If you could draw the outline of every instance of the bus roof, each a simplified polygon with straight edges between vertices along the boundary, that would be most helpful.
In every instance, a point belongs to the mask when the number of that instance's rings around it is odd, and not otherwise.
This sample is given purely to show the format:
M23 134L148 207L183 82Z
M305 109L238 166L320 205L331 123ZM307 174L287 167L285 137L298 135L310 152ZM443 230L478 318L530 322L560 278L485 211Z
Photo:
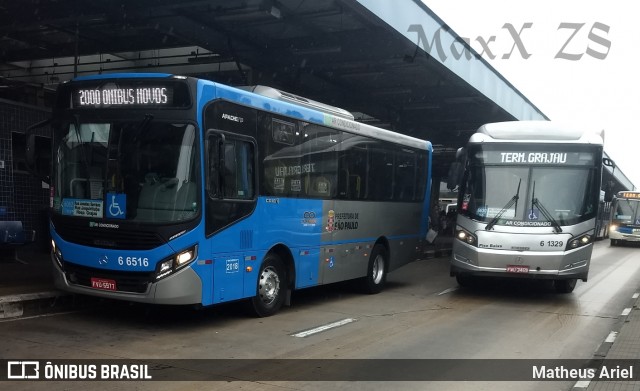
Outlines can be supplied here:
M217 90L216 94L220 97L242 105L248 106L304 120L348 132L423 150L432 151L432 144L428 141L424 140L358 122L349 118L349 113L345 110L326 105L310 100L315 106L308 104L293 103L290 99L279 99L275 94L263 92L268 91L276 91L263 86L255 92L251 92L252 87L233 87L206 80L200 79L202 83L214 86ZM331 108L325 111L324 107ZM284 93L292 96L293 94Z
M432 144L428 141L398 133L355 121L348 111L285 92L268 87L261 86L233 87L204 79L200 79L164 73L109 73L111 74L83 76L74 78L70 83L97 80L128 79L150 79L154 78L163 79L195 79L199 89L207 85L215 88L216 96L239 104L319 124L351 133L361 135L418 149L432 151ZM200 89L197 94L201 93Z
M568 142L601 145L604 143L604 130L596 130L592 128L581 127L574 124L566 124L549 121L510 121L485 124L479 128L475 134L470 139L470 143L497 142L556 143Z

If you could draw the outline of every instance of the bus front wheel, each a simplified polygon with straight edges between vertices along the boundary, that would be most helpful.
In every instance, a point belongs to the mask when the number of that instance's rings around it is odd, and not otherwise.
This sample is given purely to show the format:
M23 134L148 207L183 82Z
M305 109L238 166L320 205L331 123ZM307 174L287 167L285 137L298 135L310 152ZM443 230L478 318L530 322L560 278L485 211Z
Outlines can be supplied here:
M554 282L555 288L557 293L571 293L574 289L577 283L577 279L566 279L564 280L557 280Z
M282 262L276 255L268 255L265 259L261 267L259 272L256 296L251 299L251 306L254 313L260 317L267 317L273 315L279 311L283 304L285 299L287 286L286 272Z
M365 291L370 294L375 294L381 292L386 282L386 251L385 247L377 243L373 248L368 265L367 274L363 281L363 287Z

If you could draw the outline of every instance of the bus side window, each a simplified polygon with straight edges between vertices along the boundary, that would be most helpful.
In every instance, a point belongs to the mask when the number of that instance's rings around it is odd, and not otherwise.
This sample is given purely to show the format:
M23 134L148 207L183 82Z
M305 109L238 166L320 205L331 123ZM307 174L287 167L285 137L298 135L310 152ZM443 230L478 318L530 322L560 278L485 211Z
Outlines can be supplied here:
M223 137L217 134L209 135L208 158L208 174L207 189L210 197L217 198L249 200L254 198L255 191L254 154L254 143L230 137Z
M249 142L238 140L229 140L225 143L224 154L224 164L223 177L224 197L232 199L252 199L254 195L254 176L253 145Z
M208 177L206 190L207 190L211 198L219 198L220 182L220 150L222 143L222 139L218 134L208 136L209 145L208 143Z

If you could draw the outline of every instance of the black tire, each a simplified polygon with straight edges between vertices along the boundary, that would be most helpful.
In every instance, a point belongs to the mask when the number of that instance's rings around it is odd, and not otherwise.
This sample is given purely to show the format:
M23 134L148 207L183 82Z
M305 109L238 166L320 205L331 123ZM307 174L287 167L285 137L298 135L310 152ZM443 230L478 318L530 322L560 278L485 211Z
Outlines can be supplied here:
M386 283L387 269L387 253L385 247L377 243L373 248L368 265L367 274L362 281L363 290L369 294L376 294L382 291Z
M261 266L258 279L256 296L252 298L250 302L252 311L259 317L267 317L273 315L278 312L284 303L287 292L287 278L285 269L283 263L277 255L269 254L265 259Z
M456 274L456 280L459 286L464 287L468 287L472 285L472 277L466 274Z
M573 291L577 283L577 279L565 279L563 280L555 280L554 285L555 285L555 289L557 293L565 294L570 293Z

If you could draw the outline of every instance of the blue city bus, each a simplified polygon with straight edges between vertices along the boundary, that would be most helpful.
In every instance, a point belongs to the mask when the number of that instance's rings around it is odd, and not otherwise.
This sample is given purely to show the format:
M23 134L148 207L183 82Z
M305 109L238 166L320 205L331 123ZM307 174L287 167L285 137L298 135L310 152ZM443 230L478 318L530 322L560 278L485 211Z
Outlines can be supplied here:
M50 124L53 129L53 166L50 180L52 256L56 286L69 292L145 303L206 306L244 299L258 316L274 315L288 301L293 290L348 280L358 280L368 293L378 293L385 284L387 273L419 257L427 230L432 150L429 142L360 123L347 111L264 86L236 88L201 79L164 74L112 74L77 78L59 86Z

